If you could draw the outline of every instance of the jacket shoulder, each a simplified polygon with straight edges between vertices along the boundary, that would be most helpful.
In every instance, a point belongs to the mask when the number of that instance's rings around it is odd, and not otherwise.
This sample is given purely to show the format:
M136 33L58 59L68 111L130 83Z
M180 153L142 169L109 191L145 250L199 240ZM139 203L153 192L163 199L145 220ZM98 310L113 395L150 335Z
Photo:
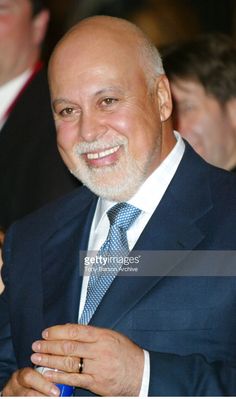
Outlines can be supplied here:
M89 190L84 185L63 196L58 199L51 202L12 224L7 233L6 238L8 234L13 234L19 237L30 237L31 239L35 239L40 236L43 239L49 237L53 232L78 215L86 208L92 204L92 202L97 200L97 197Z

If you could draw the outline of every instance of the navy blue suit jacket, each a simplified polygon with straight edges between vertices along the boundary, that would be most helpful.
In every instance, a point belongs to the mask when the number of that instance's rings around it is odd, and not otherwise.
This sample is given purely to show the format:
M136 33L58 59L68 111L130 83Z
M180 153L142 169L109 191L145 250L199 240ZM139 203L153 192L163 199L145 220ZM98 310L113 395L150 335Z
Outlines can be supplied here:
M91 324L119 331L150 352L151 370L149 396L236 395L236 318L236 281L234 277L176 277L167 276L116 277L91 320ZM6 288L0 302L1 317L0 326L0 378L2 386L14 369L30 365L31 345L33 341L40 338L42 329L51 325L77 321L82 278L79 263L79 251L86 250L92 219L98 198L84 187L14 224L9 230L5 243L3 276ZM135 250L181 250L181 260L168 265L166 274L185 264L188 250L234 250L236 245L235 229L236 223L236 175L215 168L207 164L187 145L182 161L163 198L136 244ZM87 391L77 390L76 394L83 396L93 394Z

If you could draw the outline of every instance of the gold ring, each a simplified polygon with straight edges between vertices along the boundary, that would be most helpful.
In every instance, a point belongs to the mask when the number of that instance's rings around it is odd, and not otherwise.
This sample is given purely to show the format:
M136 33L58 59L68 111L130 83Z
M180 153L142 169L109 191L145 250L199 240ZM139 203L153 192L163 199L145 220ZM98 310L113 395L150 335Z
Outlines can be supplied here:
M81 374L82 374L84 366L83 359L81 356L79 363L78 373Z

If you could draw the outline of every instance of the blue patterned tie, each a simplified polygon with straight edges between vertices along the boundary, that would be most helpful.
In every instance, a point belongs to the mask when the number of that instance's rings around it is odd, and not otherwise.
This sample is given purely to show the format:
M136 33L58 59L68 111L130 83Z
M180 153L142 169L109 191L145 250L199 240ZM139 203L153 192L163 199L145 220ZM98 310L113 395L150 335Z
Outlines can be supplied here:
M110 209L107 213L110 223L110 227L107 238L98 253L96 257L102 256L103 258L107 257L124 257L129 254L129 250L126 232L140 214L141 210L127 203L118 203ZM115 264L111 265L109 262L110 272L99 272L98 267L93 268L89 278L86 301L82 314L79 321L80 324L88 324L97 307L117 274L122 264Z

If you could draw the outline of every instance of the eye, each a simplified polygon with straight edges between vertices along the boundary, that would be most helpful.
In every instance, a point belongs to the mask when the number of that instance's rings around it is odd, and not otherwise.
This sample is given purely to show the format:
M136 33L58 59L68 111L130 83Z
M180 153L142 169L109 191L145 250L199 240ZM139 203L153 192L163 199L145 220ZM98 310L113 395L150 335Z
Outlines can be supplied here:
M59 112L59 115L64 116L62 117L71 116L73 114L74 110L72 107L69 107L65 108Z
M117 102L118 102L118 99L117 98L109 97L108 97L102 100L102 102L103 105L109 105L107 106L112 105Z
M80 114L78 107L73 106L69 106L59 107L55 106L54 111L54 118L57 119L71 121L77 120Z
M196 107L193 103L189 102L187 103L180 104L178 105L177 103L177 108L179 112L184 113L192 112Z

